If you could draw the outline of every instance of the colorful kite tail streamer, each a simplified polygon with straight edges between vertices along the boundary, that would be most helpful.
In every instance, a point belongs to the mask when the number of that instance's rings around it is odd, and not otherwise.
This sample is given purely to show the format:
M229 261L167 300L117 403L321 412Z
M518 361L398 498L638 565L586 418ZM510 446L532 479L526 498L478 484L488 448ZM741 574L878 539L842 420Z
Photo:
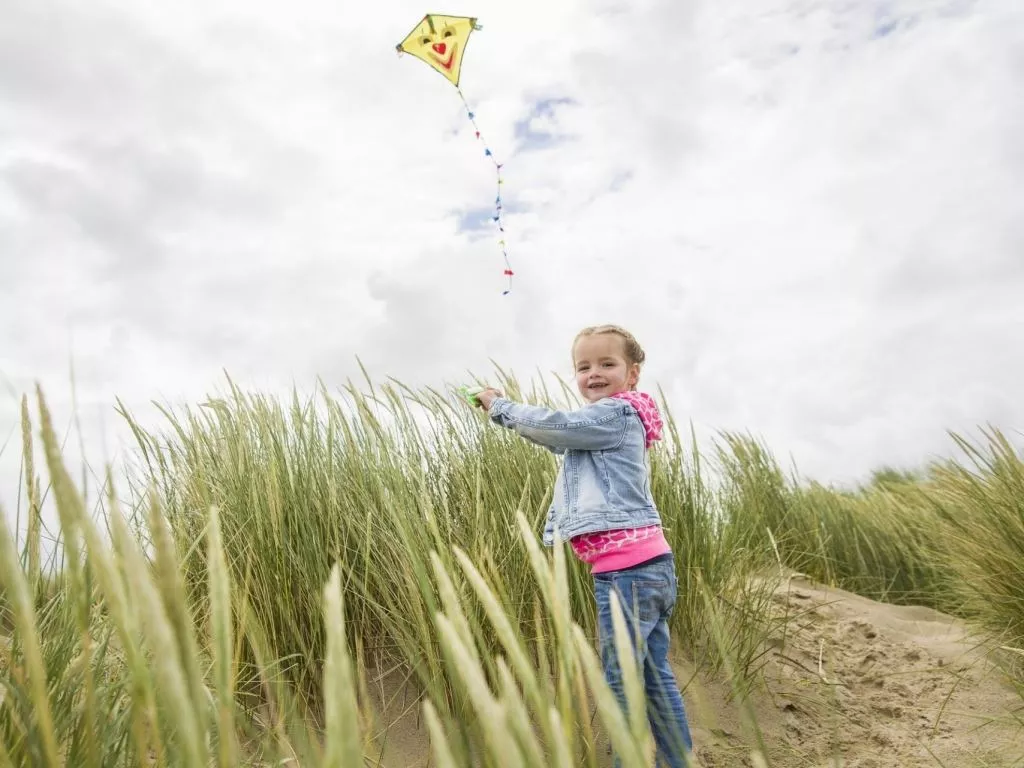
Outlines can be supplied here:
M503 292L503 296L510 293L513 274L509 258L508 247L506 242L503 213L502 188L504 181L501 172L503 165L499 163L483 137L475 119L475 115L468 103L462 91L460 86L456 85L456 89L465 107L469 119L474 129L476 138L483 144L486 156L490 158L495 168L496 176L496 188L495 209L492 219L495 223L500 237L498 244L502 253L505 265L503 274L507 279L507 287Z

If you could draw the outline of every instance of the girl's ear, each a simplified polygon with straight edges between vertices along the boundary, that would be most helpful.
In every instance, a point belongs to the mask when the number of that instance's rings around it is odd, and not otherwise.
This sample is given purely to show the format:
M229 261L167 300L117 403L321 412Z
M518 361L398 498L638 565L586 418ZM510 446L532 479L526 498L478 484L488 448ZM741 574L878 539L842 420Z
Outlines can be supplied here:
M630 366L627 379L630 389L635 389L638 382L640 370L640 365L635 363Z

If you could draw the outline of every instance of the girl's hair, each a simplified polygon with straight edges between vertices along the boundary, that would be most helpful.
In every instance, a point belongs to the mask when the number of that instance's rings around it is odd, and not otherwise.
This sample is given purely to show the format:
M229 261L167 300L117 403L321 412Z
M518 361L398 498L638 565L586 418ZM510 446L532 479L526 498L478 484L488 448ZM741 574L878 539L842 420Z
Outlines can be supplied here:
M581 330L574 339L572 346L573 355L576 344L581 337L602 334L611 334L618 335L623 341L623 348L627 363L641 365L645 360L645 353L635 337L628 331L616 325L606 324L587 327Z

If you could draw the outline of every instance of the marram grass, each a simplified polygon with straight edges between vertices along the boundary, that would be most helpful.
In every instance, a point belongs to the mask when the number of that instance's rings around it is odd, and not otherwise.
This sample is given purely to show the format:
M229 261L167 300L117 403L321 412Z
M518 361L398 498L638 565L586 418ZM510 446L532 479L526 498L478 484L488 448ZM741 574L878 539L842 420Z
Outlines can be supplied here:
M34 475L32 430L26 400L23 409L30 533L20 558L6 524L0 535L0 631L11 639L0 651L0 768L6 765L347 765L379 754L364 684L371 671L399 666L413 675L434 766L599 765L607 738L628 766L651 765L652 742L641 713L637 680L626 680L634 705L623 714L604 684L594 647L594 618L589 576L561 547L546 553L537 539L555 469L554 459L437 392L412 392L396 384L286 404L237 390L179 415L167 408L168 434L147 433L125 412L140 448L127 515L113 496L106 501L101 531L64 467L44 397L38 394L43 454L61 525L65 566L60 573L40 575L38 554L40 479ZM769 752L744 694L755 679L773 626L765 619L773 581L750 578L785 566L875 598L931 604L961 615L1005 650L1012 675L1023 656L1024 464L1005 438L993 430L984 448L957 438L974 465L951 462L931 468L925 476L846 492L783 478L767 449L750 439L726 434L713 463L680 436L670 416L666 439L652 454L652 484L677 560L680 590L673 629L674 645L707 671L720 673L734 687L754 765L770 766ZM548 392L524 393L509 379L506 392L549 403Z
M452 596L434 585L438 568L456 571L455 551L462 551L490 583L515 635L528 638L525 654L536 664L547 654L546 623L565 645L570 614L593 636L595 621L590 576L570 558L558 583L534 583L538 554L523 544L518 516L524 516L532 533L541 529L556 466L551 454L483 421L482 415L434 391L413 392L392 384L362 392L351 387L341 399L320 391L314 401L283 403L231 387L228 395L179 413L167 410L169 428L163 435L146 432L130 418L146 461L138 485L154 481L183 561L182 566L193 600L205 604L206 553L192 544L202 535L206 509L218 507L228 563L235 581L245 581L249 609L261 622L272 657L298 659L288 672L289 682L315 699L319 684L318 667L305 661L323 657L325 639L318 612L320 590L335 562L340 563L351 617L349 638L360 643L373 666L411 663L417 679L439 700L448 696L439 640L431 617ZM745 576L757 562L722 523L713 490L685 457L686 448L675 431L653 455L653 486L666 522L666 533L678 557L680 588L674 628L681 646L693 648L704 664L720 665L723 651L734 657L744 677L757 665L769 591L751 592ZM709 642L703 589L710 590L734 627L725 649ZM474 634L485 662L500 648L493 633L479 629L484 607L474 602L465 608ZM520 391L515 381L504 381L506 392ZM244 645L242 664L253 661ZM538 607L547 618L537 625Z
M270 595L252 587L261 578L262 559L230 544L241 539L217 504L190 513L199 534L186 545L172 537L173 522L155 493L143 498L145 537L127 521L116 498L108 499L108 538L88 514L61 461L45 401L40 394L43 442L63 529L75 532L67 539L69 570L61 577L57 610L36 603L6 525L0 536L4 566L0 583L13 623L13 650L1 674L7 694L0 705L1 761L13 765L197 765L280 764L348 766L375 752L367 728L373 717L360 691L359 616L350 605L359 574L341 559L334 559L320 588L315 614L303 620L321 633L321 655L301 659L300 675L281 677L282 662L259 604ZM425 688L421 706L437 762L447 765L595 765L600 750L594 729L601 729L628 766L648 765L653 746L645 719L621 713L603 679L591 635L572 618L569 603L570 579L564 549L545 555L525 514L515 511L505 541L526 566L514 587L534 599L517 620L509 611L510 584L493 562L475 560L456 544L427 548L414 563L394 568L405 581L402 605L421 604L413 629L424 635L401 637L392 653L413 652L444 680ZM432 545L440 527L423 522L398 528L408 546ZM203 583L192 582L186 558L203 556ZM633 713L643 712L642 693L635 678L628 687ZM626 624L617 612L617 643L627 648ZM254 681L260 694L258 707L241 690ZM525 616L532 616L533 634L520 631ZM288 534L288 516L282 512L280 534Z

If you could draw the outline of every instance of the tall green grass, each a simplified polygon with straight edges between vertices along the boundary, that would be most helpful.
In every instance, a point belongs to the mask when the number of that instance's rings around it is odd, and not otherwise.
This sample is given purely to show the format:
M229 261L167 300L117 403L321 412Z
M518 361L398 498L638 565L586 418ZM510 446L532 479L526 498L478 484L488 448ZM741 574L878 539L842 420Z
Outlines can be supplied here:
M53 602L38 602L6 525L0 531L1 582L14 628L12 648L0 672L6 694L0 708L0 765L230 765L296 761L302 765L352 766L376 751L369 737L373 716L360 683L369 662L367 640L393 632L391 654L418 669L424 688L422 707L436 763L451 766L596 765L602 752L596 732L604 733L627 766L650 765L653 753L638 677L626 679L633 715L620 711L602 676L591 635L572 615L570 563L561 547L550 554L541 550L533 522L519 509L511 510L499 544L469 535L446 517L443 529L423 476L409 475L410 488L418 490L418 506L386 508L381 497L395 498L385 485L364 485L354 497L373 506L377 518L391 514L390 532L405 539L388 552L405 558L365 564L366 545L324 532L326 569L318 586L295 585L309 574L274 571L274 553L253 551L260 545L220 501L170 514L155 492L134 512L134 530L116 498L107 499L108 536L88 514L61 461L45 401L40 397L44 451L66 544L68 566ZM297 547L292 511L283 501L277 523L280 544ZM288 657L276 644L301 641L304 655L292 674L283 674ZM722 639L723 618L706 590L704 611ZM294 466L280 468L280 486L294 487L302 473ZM616 610L616 641L627 654L627 625ZM364 590L369 584L393 588L393 604ZM308 639L274 622L286 619L303 623ZM245 450L238 442L229 466L246 466ZM477 559L450 534L459 534L480 554L495 554ZM498 556L517 559L523 570L506 570ZM466 515L494 523L479 505ZM344 499L355 482L335 488ZM167 477L180 470L167 458ZM724 649L722 657L732 669L736 662ZM398 471L381 479L400 483Z
M984 431L984 440L973 442L962 436L953 436L969 461L965 463L946 462L934 468L924 496L941 521L942 540L933 547L938 553L948 553L947 562L952 575L947 581L954 592L958 611L986 633L1011 649L1020 677L1024 681L1024 461L1003 433L990 428Z
M315 400L281 402L231 387L227 395L178 413L167 410L168 429L158 434L144 431L126 412L147 458L146 475L157 480L168 522L182 554L185 580L200 603L207 564L203 550L190 547L205 525L202 512L215 504L221 511L225 545L233 577L245 583L251 610L265 628L271 654L303 660L288 671L291 682L316 696L318 668L305 662L322 657L324 639L315 606L333 562L339 562L352 620L351 640L358 643L369 664L382 667L413 660L413 673L432 695L441 697L446 681L430 616L438 604L431 583L433 551L447 570L456 567L453 552L460 548L484 574L500 585L500 600L517 633L530 639L530 654L537 659L547 640L537 627L537 594L527 553L519 544L518 514L524 515L534 531L542 527L556 468L553 455L485 422L483 417L442 392L415 392L391 383L361 391L351 386L338 398L320 389ZM702 590L714 593L731 626L729 652L746 676L759 654L768 590L751 595L747 575L753 559L743 557L723 527L715 496L673 428L672 437L653 457L653 486L678 563L681 585L675 625L679 645L701 655L713 667L721 662L718 646L710 642ZM590 577L579 563L568 562L566 600L587 634L594 634L594 609ZM489 651L497 650L492 636L485 633L476 639ZM523 395L516 381L506 378L501 384L513 395ZM526 393L529 399L552 401L548 392Z
M952 432L951 437L963 457L934 463L915 473L887 470L876 472L870 483L855 490L830 488L817 483L802 484L784 476L770 451L757 440L726 434L716 451L727 482L726 511L730 526L742 530L755 555L763 557L768 545L784 565L826 583L875 599L894 603L925 605L967 619L983 641L1000 645L1018 684L1024 681L1024 490L1024 457L1001 430L989 427L975 440Z
M27 400L22 410L30 536L19 554L5 525L0 542L0 631L11 638L0 650L0 765L266 764L291 760L303 765L350 765L357 755L376 756L377 713L368 704L367 677L398 669L413 680L437 765L598 765L607 735L631 765L649 765L651 742L641 718L623 716L611 703L594 656L594 610L590 576L563 548L545 552L537 542L556 468L552 455L487 422L447 393L368 383L284 402L235 387L195 408L164 409L166 428L146 430L121 406L139 447L126 501L108 495L98 520L89 515L63 464L44 398L38 394L43 456L61 525L64 568L41 575L38 555L40 479ZM1012 659L1023 658L1024 463L1005 437L993 430L981 446L954 436L971 461L933 466L919 479L894 477L853 492L799 483L783 474L766 446L751 438L726 433L710 455L699 450L692 432L684 438L667 408L666 439L652 451L652 488L674 550L680 586L673 628L674 646L706 672L728 678L743 712L755 764L771 764L744 697L754 683L773 630L768 607L779 565L874 598L931 604L962 616ZM501 385L512 396L559 406L573 404L566 390L561 399L503 376Z

